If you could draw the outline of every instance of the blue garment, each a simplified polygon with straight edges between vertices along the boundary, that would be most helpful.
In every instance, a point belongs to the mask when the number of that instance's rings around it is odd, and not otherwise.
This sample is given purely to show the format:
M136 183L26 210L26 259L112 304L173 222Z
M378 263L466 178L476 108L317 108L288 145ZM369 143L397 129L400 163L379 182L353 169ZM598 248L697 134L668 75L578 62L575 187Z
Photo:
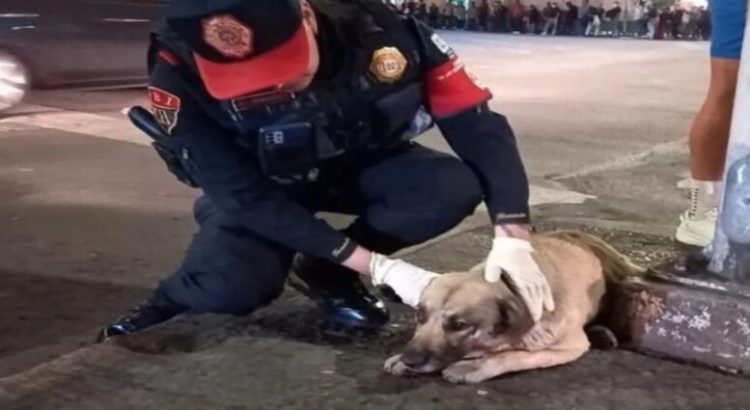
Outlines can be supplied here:
M741 55L747 15L748 0L710 0L710 6L712 25L711 52L711 58L740 59Z

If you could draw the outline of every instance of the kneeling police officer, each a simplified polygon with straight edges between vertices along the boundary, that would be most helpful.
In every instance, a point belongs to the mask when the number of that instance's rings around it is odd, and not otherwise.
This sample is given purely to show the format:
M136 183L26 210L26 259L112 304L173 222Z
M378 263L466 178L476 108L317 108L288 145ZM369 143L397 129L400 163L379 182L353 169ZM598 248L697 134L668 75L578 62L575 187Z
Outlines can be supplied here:
M130 118L154 139L154 147L178 179L205 192L195 205L195 218L200 226L177 273L161 282L150 298L102 330L101 338L135 332L187 312L209 312L245 315L279 297L290 270L294 284L318 302L331 321L353 328L377 328L388 321L388 313L382 302L368 292L357 275L370 276L375 285L389 285L405 303L415 306L434 273L383 255L429 240L459 224L484 199L495 225L496 236L487 263L486 278L497 281L504 274L526 302L535 320L553 307L549 287L534 260L528 238L528 182L511 127L504 117L487 108L491 93L467 72L453 50L426 26L412 18L399 16L378 0L178 0L166 6L163 27L153 34L149 54L151 112L135 107ZM433 151L411 140L436 124L459 158ZM321 210L357 215L352 224L339 232L313 215Z

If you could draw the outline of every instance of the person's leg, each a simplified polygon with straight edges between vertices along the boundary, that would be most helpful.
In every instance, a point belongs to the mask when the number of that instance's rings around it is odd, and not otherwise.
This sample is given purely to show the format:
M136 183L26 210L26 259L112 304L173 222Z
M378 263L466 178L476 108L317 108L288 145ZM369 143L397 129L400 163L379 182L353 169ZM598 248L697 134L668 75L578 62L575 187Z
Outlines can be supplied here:
M711 74L709 88L706 98L691 127L689 140L690 152L690 169L693 186L690 190L690 207L683 217L676 234L678 241L692 245L705 246L712 242L716 220L716 211L720 198L720 182L722 178L729 135L743 39L747 3L743 0L724 0L713 2L713 26L717 28L711 44Z
M281 294L293 252L267 241L248 231L232 218L213 205L207 198L203 197L195 203L195 217L201 228L194 237L181 266L173 276L162 281L148 300L107 326L100 335L100 340L116 335L133 333L168 320L180 313L217 313L245 315L269 303Z
M378 252L389 254L408 246L419 244L435 237L451 229L472 213L481 200L482 196L479 180L469 167L456 158L427 148L417 144L413 144L398 154L364 168L359 175L359 184L364 208L360 218L345 230L354 240Z
M722 176L730 126L739 66L739 60L723 58L711 58L711 78L707 96L701 108L695 118L690 133L690 170L693 178L702 181L720 181Z
M235 218L216 207L206 196L196 201L195 210L196 221L200 224L200 229L193 239L182 265L174 275L159 284L158 290L177 303L186 306L191 312L202 313L206 312L245 315L270 302L281 293L292 258L293 252L260 237L244 228Z
M473 212L482 197L478 180L471 170L457 158L414 144L410 144L387 153L371 153L335 161L321 168L321 184L325 184L330 195L312 206L323 211L358 215L357 219L342 231L351 239L364 247L379 253L388 255L406 247L422 243L452 228ZM357 294L363 297L354 310L367 316L363 322L379 326L387 321L387 312L382 319L377 313L377 300L366 292L355 272L325 260L305 256L296 260L292 278L299 278L308 284L328 284L317 288L328 288L343 294ZM341 323L345 322L346 312L335 313L336 306L323 307L331 312L328 317L342 317ZM330 284L331 278L335 278L336 284Z

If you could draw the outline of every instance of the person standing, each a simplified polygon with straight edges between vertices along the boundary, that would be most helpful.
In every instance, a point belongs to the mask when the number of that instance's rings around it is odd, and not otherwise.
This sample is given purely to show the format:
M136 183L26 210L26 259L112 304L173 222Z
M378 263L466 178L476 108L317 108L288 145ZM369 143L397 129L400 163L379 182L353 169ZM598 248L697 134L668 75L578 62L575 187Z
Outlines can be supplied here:
M500 1L496 1L494 4L493 18L494 30L501 33L509 33L509 15L508 8Z
M605 18L608 23L608 28L612 36L617 37L621 36L621 28L622 10L618 1L615 1L613 7L607 10L605 14Z
M454 9L455 7L452 0L446 0L442 11L443 23L443 27L446 29L453 29L455 26L455 19L454 15L455 11Z
M598 36L600 35L604 12L602 7L591 6L590 9L590 21L586 28L585 36Z
M463 3L459 3L454 9L454 18L456 23L456 27L461 30L466 30L466 20L467 10Z
M653 1L647 1L645 8L646 32L646 37L650 39L654 39L656 34L657 27L659 20L659 15L657 7L653 3Z
M535 5L531 5L529 9L528 18L528 32L531 34L538 34L538 31L541 26L542 19L540 10Z
M490 17L490 8L487 0L480 0L478 8L478 23L480 31L490 31L489 15Z
M581 6L578 9L578 13L576 21L575 32L576 36L581 36L585 34L586 30L591 18L590 9L590 4L589 0L582 0Z
M568 35L576 35L576 26L579 12L579 8L574 4L570 1L566 2L567 9L564 14L564 25L563 34Z
M682 38L683 30L684 18L687 12L681 5L677 6L674 6L673 20L672 31L671 37L676 40Z
M718 213L717 208L720 202L721 186L729 137L746 23L748 2L744 0L711 0L709 4L713 30L710 52L710 79L708 91L703 104L695 117L689 135L691 187L689 193L689 207L680 217L680 223L675 234L677 241L685 244L704 247L713 241ZM747 115L747 113L735 113L735 115Z
M425 0L419 0L416 11L416 15L417 19L421 21L426 23L427 21L428 13L427 6L425 2Z
M440 28L440 10L436 3L432 2L429 7L428 14L428 23L430 27L435 28Z
M644 0L637 0L633 8L633 15L632 22L634 27L633 32L634 36L641 37L645 35L646 31L645 8L645 4Z
M478 28L478 10L475 1L471 1L467 10L467 18L466 16L467 24L467 30L476 31Z
M511 21L511 31L514 33L519 33L519 34L523 32L523 22L525 14L525 9L523 3L519 0L513 0L509 9Z
M558 6L556 2L550 3L548 2L544 13L545 17L545 23L542 35L557 35L558 24L560 16L560 11Z

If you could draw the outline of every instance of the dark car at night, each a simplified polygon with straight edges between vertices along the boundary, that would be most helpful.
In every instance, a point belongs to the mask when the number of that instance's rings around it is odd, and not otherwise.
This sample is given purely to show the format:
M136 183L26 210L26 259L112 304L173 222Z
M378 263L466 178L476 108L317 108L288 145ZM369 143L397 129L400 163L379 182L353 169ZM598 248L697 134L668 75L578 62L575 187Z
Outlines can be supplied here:
M146 81L146 53L149 32L156 26L160 8L169 0L0 0L0 111L20 103L28 90L32 88L65 87L100 87L140 85Z

